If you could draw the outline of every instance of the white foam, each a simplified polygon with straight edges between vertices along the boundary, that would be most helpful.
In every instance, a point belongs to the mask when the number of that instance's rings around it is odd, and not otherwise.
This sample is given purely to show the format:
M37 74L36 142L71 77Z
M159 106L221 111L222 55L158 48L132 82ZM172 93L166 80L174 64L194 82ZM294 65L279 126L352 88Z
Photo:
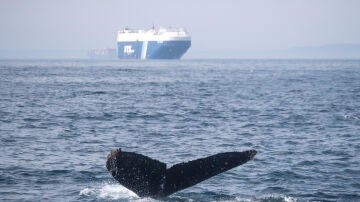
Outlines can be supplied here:
M102 199L119 200L119 199L134 200L139 199L139 197L133 192L120 185L111 184L107 184L95 185L95 183L93 187L89 187L82 189L79 193L79 195L84 196L90 197L94 197Z
M79 195L88 196L96 194L95 193L92 189L88 188L84 188L86 189L81 190L79 194Z
M293 197L288 196L284 196L284 201L287 202L297 202L297 199Z
M139 198L135 193L131 191L120 185L112 185L108 184L104 186L99 190L99 197L105 199L112 199L116 200L121 199L135 199Z

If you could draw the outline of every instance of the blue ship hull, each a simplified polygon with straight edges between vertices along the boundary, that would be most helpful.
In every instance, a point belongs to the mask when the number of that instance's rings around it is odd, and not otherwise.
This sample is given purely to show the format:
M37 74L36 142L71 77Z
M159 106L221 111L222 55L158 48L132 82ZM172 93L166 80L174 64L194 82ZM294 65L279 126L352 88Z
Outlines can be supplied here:
M176 41L126 41L118 42L118 57L121 59L180 59L186 51L190 48L191 44L191 40L180 40Z

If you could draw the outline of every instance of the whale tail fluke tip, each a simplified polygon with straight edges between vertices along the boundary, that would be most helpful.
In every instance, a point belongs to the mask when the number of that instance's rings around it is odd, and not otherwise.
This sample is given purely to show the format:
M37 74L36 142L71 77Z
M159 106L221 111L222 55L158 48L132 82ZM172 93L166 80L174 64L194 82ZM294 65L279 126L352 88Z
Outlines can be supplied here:
M255 150L249 150L249 154L250 152L249 156L249 160L252 160L254 158L257 153L257 151Z
M109 153L106 158L108 160L112 158L118 154L120 151L121 153L121 148L118 148L114 150Z

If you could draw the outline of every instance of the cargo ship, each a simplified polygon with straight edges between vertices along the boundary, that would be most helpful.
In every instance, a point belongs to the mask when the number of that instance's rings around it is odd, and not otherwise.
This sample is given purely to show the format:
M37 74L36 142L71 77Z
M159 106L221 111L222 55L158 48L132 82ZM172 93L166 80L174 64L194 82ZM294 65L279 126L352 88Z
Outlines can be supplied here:
M117 42L118 54L118 58L123 59L180 59L191 46L191 38L187 31L181 28L157 28L153 27L153 28L147 31L143 30L138 30L136 31L128 28L118 31Z

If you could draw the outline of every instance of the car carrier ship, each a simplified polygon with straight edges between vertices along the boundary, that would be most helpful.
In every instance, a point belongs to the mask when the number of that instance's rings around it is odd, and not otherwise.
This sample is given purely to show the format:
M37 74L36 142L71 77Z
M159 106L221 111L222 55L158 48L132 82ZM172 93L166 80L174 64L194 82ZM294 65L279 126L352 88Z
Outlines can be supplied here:
M118 32L117 43L118 51L118 57L121 59L180 59L184 54L191 46L191 38L187 31L181 28L157 28L153 27L153 28L147 31L141 30L134 31L134 30L127 28Z

